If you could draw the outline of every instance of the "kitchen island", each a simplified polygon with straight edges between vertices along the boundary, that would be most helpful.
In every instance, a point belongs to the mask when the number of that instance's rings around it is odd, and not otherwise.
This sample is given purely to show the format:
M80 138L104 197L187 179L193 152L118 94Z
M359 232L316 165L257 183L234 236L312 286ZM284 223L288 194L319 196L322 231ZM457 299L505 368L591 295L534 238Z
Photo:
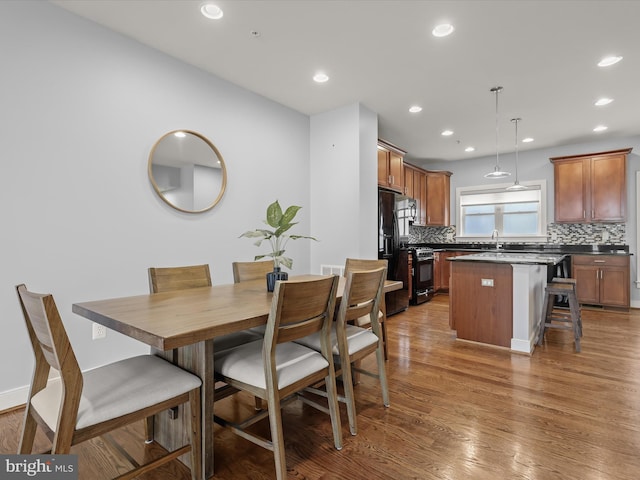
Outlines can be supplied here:
M509 348L513 351L529 354L533 352L538 334L546 284L548 267L560 263L566 255L559 254L531 253L519 253L495 251L454 257L451 258L450 301L450 326L455 331L458 339L471 341Z

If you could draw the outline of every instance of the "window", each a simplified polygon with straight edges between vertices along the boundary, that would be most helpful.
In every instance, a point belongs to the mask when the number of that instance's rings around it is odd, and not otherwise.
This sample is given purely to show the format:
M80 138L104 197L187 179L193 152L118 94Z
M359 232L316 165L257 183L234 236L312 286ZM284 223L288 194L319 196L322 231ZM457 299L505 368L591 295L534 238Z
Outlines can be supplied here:
M456 190L458 226L457 238L462 238L482 240L491 237L493 230L498 230L500 237L524 241L546 239L546 180L534 182L522 182L529 188L525 190L515 191L506 190L504 185L498 185L467 187L460 187Z

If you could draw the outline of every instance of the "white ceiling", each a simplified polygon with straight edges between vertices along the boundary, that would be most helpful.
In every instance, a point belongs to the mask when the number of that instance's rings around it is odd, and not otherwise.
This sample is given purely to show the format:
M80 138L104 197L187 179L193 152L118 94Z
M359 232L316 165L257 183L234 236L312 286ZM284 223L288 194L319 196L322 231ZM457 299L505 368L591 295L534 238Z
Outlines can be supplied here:
M490 87L504 86L499 98L499 153L514 151L515 131L510 119L520 116L519 137L534 136L535 142L520 145L520 151L640 134L640 1L523 1L437 1L215 0L225 13L223 19L215 21L204 18L199 11L202 1L96 0L52 0L57 5L310 116L359 101L379 115L379 136L409 152L407 158L418 164L433 160L456 160L496 153L495 100ZM448 38L432 37L431 28L445 20L456 28ZM623 61L607 69L595 66L604 55L623 55ZM315 84L310 77L320 69L330 76L329 83ZM595 108L594 101L603 96L614 98L613 104ZM416 103L424 108L420 114L410 114L407 109ZM600 123L608 126L608 130L597 135L591 130ZM446 128L456 132L450 138L439 135ZM477 147L474 153L463 152L468 144Z

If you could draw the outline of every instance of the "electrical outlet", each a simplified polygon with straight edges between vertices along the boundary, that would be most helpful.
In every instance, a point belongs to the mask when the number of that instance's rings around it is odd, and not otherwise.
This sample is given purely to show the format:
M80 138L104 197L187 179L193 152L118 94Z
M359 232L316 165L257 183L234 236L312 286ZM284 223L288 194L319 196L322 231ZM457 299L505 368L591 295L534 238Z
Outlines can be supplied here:
M492 279L481 278L481 286L485 286L492 287L494 286L494 280Z
M107 331L106 327L102 325L97 323L93 323L92 330L92 338L93 340L105 338L107 335Z

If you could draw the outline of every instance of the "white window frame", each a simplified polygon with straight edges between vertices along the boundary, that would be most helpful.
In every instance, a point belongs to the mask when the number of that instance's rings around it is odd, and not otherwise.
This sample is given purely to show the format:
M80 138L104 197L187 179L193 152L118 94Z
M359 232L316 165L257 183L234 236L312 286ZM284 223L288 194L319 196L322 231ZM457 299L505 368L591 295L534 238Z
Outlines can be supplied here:
M525 186L529 186L539 188L540 192L540 203L539 234L530 235L508 236L500 232L499 237L501 241L521 242L548 242L547 227L547 184L546 180L521 181L520 183ZM458 228L456 234L456 239L464 241L480 241L482 242L491 241L491 234L482 236L472 235L468 236L464 234L461 204L460 197L469 192L480 193L484 192L491 193L498 190L503 191L512 183L506 184L499 184L472 186L456 188L456 215Z

